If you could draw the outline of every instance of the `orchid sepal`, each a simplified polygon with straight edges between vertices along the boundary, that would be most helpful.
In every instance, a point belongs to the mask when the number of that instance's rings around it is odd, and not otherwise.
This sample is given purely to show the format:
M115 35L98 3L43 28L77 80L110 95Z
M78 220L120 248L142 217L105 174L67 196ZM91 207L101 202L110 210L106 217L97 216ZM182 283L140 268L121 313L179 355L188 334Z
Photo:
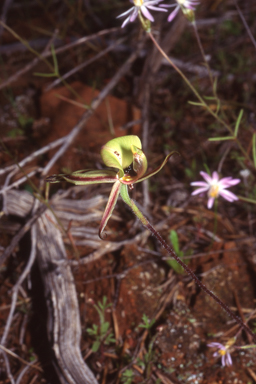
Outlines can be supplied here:
M118 178L116 172L111 170L80 170L74 172L70 174L63 174L53 175L46 178L46 181L52 183L57 183L62 181L66 181L72 183L76 185L85 185L101 183L114 183Z
M111 216L116 204L120 191L122 185L118 179L113 186L104 212L100 225L99 230L99 236L102 240L103 238L103 232L105 228L110 217Z
M137 183L145 180L149 178L157 173L163 168L170 158L170 157L176 153L176 154L180 154L176 151L172 151L172 152L168 154L160 166L154 169L154 170L149 172L142 177L138 180L133 183Z
M131 149L133 156L133 161L131 165L123 171L125 172L124 176L119 180L124 184L133 184L142 177L145 173L147 169L147 159L143 151L139 148L132 144Z

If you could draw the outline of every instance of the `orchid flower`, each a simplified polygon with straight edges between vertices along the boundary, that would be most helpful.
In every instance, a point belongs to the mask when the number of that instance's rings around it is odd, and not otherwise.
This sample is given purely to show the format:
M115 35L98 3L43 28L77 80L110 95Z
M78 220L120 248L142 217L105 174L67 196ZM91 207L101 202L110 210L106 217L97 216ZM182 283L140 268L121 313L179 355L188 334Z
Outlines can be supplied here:
M167 155L161 165L153 171L146 173L147 167L147 159L141 148L142 148L140 139L136 136L131 135L117 138L111 140L102 147L101 154L104 164L112 169L94 170L81 170L68 174L53 175L46 178L46 182L55 183L65 180L76 185L84 185L100 183L114 183L100 224L99 233L101 239L104 229L115 207L119 194L120 194L126 204L131 207L136 216L140 219L143 224L147 226L147 220L139 210L135 204L130 198L128 192L128 186L131 190L134 184L142 181L154 175L162 169L174 152Z
M104 164L110 169L96 170L82 170L67 174L52 175L46 178L46 181L50 183L57 183L64 180L77 185L84 185L100 183L114 183L99 227L99 235L102 239L103 232L116 204L119 194L120 194L125 203L129 206L140 221L157 239L170 255L178 262L197 284L201 288L211 297L247 332L251 335L253 340L256 342L256 337L247 325L239 318L211 291L201 282L195 274L176 254L141 212L133 200L129 198L128 187L132 189L134 184L145 180L159 172L175 152L168 154L160 166L150 172L146 173L147 169L147 160L145 154L143 153L140 139L136 136L131 135L117 138L111 140L102 147L101 154ZM207 183L207 189L204 185L204 192L210 188ZM225 178L231 182L232 178ZM234 181L232 185L236 185Z
M240 183L240 179L232 179L232 177L226 177L219 180L219 176L217 172L213 172L212 177L202 171L200 173L205 180L205 182L201 181L192 182L190 185L200 187L194 191L193 191L192 195L201 194L199 193L208 192L208 201L207 205L208 209L212 208L214 201L220 195L225 199L231 202L238 200L237 196L231 192L225 189Z
M160 5L160 7L175 7L173 11L171 13L168 18L168 22L170 22L175 18L179 11L180 10L182 10L183 14L191 21L194 21L194 12L196 8L196 7L199 3L199 1L195 0L176 0L176 2L175 4L167 5Z
M232 344L230 343L228 343L225 345L222 344L217 342L213 342L209 344L206 345L211 348L215 348L219 349L212 355L215 357L221 357L221 362L222 366L231 366L232 364L232 359L230 354L229 349L234 342L232 340Z
M148 9L167 12L167 10L156 6L155 5L164 0L129 0L135 5L132 7L127 11L116 17L118 18L126 16L128 16L124 21L121 27L123 28L126 25L130 22L134 22L138 15L141 21L144 26L144 21L142 15L147 19L152 22L154 22L154 18Z

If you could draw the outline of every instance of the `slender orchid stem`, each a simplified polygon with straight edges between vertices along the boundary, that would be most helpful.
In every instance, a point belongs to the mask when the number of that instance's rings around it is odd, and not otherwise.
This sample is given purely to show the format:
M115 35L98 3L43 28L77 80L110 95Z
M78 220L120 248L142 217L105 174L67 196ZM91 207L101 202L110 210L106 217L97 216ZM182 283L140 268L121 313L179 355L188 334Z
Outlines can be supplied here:
M161 236L149 222L136 205L134 201L129 197L127 185L122 185L120 192L121 196L126 204L131 208L134 213L145 227L151 232L153 236L155 236L160 243L167 251L183 268L191 277L202 290L216 301L220 305L222 309L226 311L230 317L234 319L243 329L251 335L254 341L256 341L256 337L247 325L237 316L230 310L230 308L203 284L189 267L178 257L174 251L165 241Z

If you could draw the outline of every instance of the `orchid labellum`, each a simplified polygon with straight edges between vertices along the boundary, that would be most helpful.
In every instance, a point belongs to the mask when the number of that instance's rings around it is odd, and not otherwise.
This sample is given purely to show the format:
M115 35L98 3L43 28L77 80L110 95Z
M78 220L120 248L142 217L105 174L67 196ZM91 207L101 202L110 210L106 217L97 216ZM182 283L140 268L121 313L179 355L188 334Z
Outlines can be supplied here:
M130 206L137 217L141 220L144 225L147 225L147 219L144 217L135 204L130 198L128 192L128 188L133 189L133 184L144 180L150 177L160 171L174 152L170 153L159 167L152 171L147 173L147 160L145 155L142 150L141 140L136 136L130 135L113 139L102 147L101 154L104 164L112 169L94 170L81 170L68 174L53 175L48 177L46 181L53 183L59 182L65 180L76 185L83 185L101 183L114 183L100 224L99 235L102 239L103 232L116 204L119 194L120 194L126 204Z

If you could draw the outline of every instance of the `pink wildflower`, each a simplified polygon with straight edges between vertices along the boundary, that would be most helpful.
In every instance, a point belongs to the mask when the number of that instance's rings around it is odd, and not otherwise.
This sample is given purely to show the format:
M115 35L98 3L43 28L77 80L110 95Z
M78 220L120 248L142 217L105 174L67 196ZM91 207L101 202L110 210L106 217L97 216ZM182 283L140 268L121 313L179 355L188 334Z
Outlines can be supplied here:
M188 11L194 11L199 3L199 1L195 0L176 0L176 2L175 4L167 5L160 5L160 7L175 7L175 8L171 13L168 18L168 22L170 22L175 18L179 11L181 9L184 14L186 15Z
M128 15L128 16L124 21L121 27L123 28L127 23L132 22L136 19L138 15L142 13L144 17L151 21L152 22L154 21L154 17L151 14L148 9L154 10L157 11L162 11L167 12L167 10L162 8L157 7L159 6L154 6L156 5L163 0L129 0L135 5L127 11L118 16L117 18L123 17Z
M215 357L221 357L221 360L222 366L231 366L232 364L232 359L230 354L228 350L230 347L230 345L226 345L226 346L220 343L214 342L211 343L206 345L211 348L218 348L218 352L217 350L213 355Z
M219 176L217 172L213 172L212 177L202 171L200 173L205 180L205 182L201 181L192 182L191 185L194 186L201 187L193 191L192 195L196 195L204 192L208 192L208 201L207 205L208 209L211 209L213 205L215 199L221 196L225 199L231 202L238 200L237 196L231 192L225 189L240 183L240 179L232 179L232 177L226 177L219 180Z

